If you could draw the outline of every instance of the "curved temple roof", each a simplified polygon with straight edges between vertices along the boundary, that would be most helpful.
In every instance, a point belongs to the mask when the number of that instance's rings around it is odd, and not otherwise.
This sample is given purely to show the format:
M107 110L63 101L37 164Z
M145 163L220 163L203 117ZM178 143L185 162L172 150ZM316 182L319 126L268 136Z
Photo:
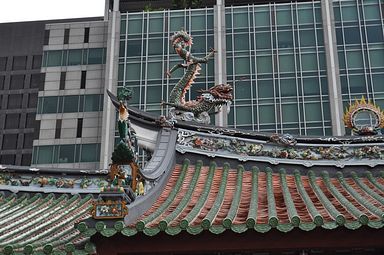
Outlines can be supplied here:
M98 222L95 227L103 236L110 236L120 231L125 236L131 236L141 232L151 236L163 231L171 235L186 231L191 234L197 234L204 230L217 234L230 230L239 233L252 229L263 234L273 228L286 233L296 227L308 231L318 227L332 229L343 226L349 229L357 229L363 225L367 225L372 228L382 228L384 212L384 182L383 173L378 177L373 177L370 171L360 176L353 172L350 177L344 177L342 173L338 173L335 177L330 177L329 173L325 171L318 176L310 170L307 175L303 175L298 171L288 175L284 169L274 173L270 168L262 169L255 167L246 170L241 164L235 169L226 164L219 168L214 162L206 166L200 161L191 163L186 159L182 164L177 164L165 188L154 204L139 219L127 219L128 223L125 227L123 222L116 222L113 228L107 228L103 222Z

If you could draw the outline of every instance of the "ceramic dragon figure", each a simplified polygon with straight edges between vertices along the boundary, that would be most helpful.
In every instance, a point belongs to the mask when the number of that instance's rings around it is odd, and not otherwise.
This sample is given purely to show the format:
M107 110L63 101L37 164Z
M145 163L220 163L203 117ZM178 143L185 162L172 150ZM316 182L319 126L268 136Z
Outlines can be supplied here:
M208 113L212 109L217 106L221 106L232 101L232 88L230 85L226 84L215 85L207 90L200 90L200 95L194 100L186 101L185 98L187 92L190 88L199 72L201 69L201 64L205 64L214 54L213 48L205 57L201 58L193 56L190 51L190 48L193 42L191 36L185 31L182 30L175 33L171 38L171 42L176 52L185 62L176 65L169 70L166 74L170 77L174 71L180 68L184 68L185 72L182 78L180 79L172 90L169 97L169 102L163 104L171 106L170 112L171 118L175 120L180 119L190 121L192 120L208 124L210 119Z

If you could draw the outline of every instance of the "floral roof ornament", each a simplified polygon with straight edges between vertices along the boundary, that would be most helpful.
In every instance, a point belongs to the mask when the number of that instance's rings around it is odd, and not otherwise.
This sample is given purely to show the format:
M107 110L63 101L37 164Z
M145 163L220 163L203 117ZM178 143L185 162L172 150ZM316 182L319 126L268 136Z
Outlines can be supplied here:
M377 135L382 133L380 129L384 128L384 112L377 106L368 99L368 103L363 96L360 100L357 100L346 109L344 116L344 123L346 127L352 129L352 135L366 136L367 135Z

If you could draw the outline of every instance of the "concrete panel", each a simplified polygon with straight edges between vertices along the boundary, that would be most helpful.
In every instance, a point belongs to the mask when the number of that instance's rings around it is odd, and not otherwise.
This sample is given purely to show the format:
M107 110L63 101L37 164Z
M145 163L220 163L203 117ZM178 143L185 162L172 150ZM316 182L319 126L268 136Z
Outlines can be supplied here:
M40 130L39 138L40 140L49 139L54 139L55 135L55 129L51 129L47 130ZM52 140L50 144L50 145L52 144Z
M70 30L70 38L69 38L71 41L71 37L80 36L82 36L83 38L84 34L84 28L73 28L71 25Z
M66 77L66 81L76 80L80 80L81 78L81 71L67 71Z
M63 130L65 128L77 128L77 119L62 119L62 126Z
M47 72L45 75L45 82L54 81L59 81L60 79L60 72Z
M49 129L55 129L56 125L56 120L54 119L50 120L41 120L40 128L41 130L44 129L44 130Z
M72 128L62 128L61 133L61 138L65 139L66 138L75 138L77 133L77 129L76 128L70 129Z
M83 123L83 128L87 128L98 127L100 123L99 122L99 118L84 118Z
M83 138L88 137L98 137L98 132L100 128L96 127L92 128L87 128L82 130L82 136Z
M59 81L52 81L48 82L45 82L44 86L44 90L47 91L55 91L59 90Z

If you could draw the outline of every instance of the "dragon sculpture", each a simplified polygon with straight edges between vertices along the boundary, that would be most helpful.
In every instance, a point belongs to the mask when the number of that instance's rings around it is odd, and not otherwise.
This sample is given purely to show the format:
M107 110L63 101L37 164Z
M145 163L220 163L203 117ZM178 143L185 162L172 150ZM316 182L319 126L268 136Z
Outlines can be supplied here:
M207 90L200 90L200 95L194 100L186 101L185 98L187 92L190 88L199 72L201 69L201 64L206 64L210 58L215 54L213 48L205 57L201 58L196 57L191 54L190 48L193 43L192 37L185 31L182 30L175 33L171 38L172 45L175 51L186 63L180 63L172 67L166 74L170 77L175 70L180 68L184 68L185 72L182 78L180 79L172 90L169 97L169 102L162 104L171 106L170 113L172 120L180 119L189 121L193 120L199 122L208 124L210 119L208 112L218 105L219 107L232 101L232 87L228 84L220 84L212 87Z

